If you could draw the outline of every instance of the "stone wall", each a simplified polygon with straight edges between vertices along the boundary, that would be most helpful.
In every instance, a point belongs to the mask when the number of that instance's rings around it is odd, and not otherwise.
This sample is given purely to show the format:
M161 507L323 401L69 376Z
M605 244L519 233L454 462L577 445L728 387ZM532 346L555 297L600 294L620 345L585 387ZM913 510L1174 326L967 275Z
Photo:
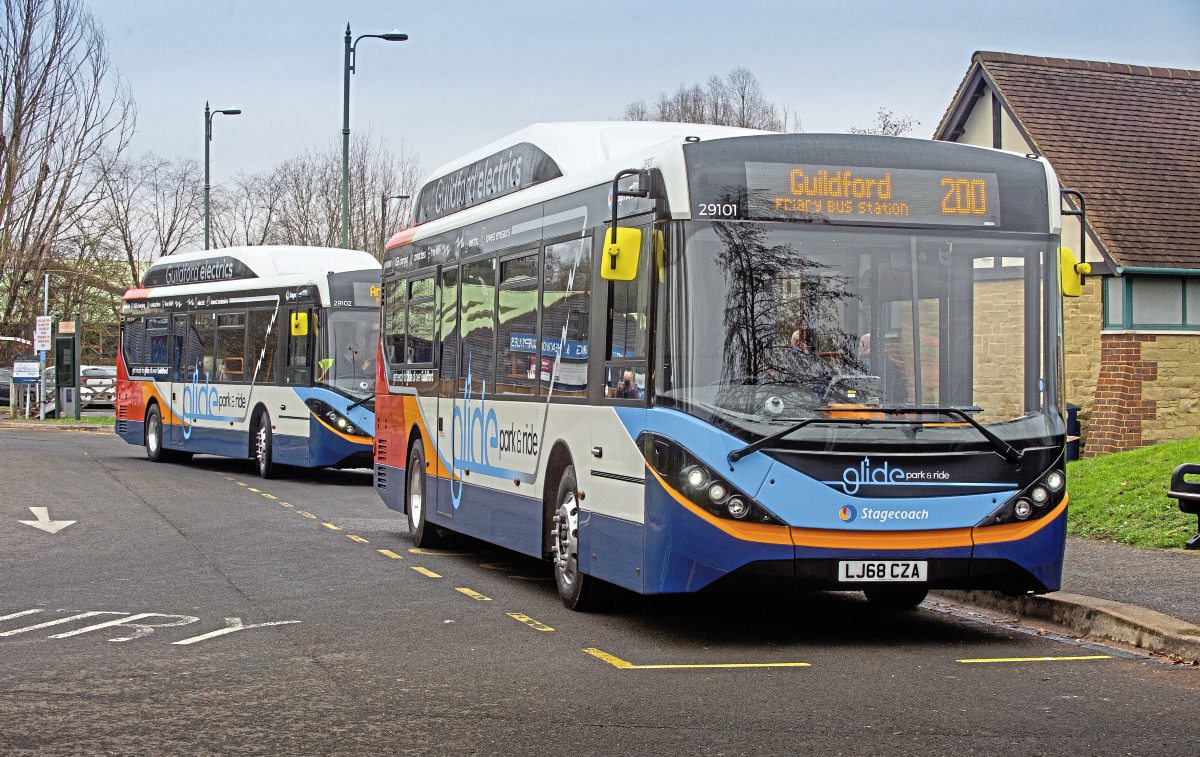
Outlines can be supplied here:
M1200 433L1200 334L1160 335L1141 344L1141 356L1143 361L1155 364L1157 368L1156 380L1143 384L1143 399L1157 408L1154 423L1143 429L1140 445L1191 438Z
M1081 448L1086 447L1101 362L1101 338L1103 314L1102 292L1103 280L1099 277L1086 279L1082 297L1064 299L1064 354L1065 366L1064 377L1066 402L1079 406L1079 418L1081 425Z

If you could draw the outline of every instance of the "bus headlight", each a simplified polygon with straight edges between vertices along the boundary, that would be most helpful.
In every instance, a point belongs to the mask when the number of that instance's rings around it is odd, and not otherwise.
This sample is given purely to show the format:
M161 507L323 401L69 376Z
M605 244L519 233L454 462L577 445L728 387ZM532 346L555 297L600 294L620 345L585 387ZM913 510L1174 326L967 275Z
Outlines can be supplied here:
M1034 503L1040 506L1046 504L1050 498L1050 493L1046 487L1038 485L1032 488L1029 493Z
M709 475L706 469L698 465L685 469L684 474L685 479L688 485L694 489L701 490L705 488L710 479Z
M729 498L725 506L730 517L741 520L746 518L751 512L752 508L744 499L738 496L734 496Z
M359 428L347 417L322 400L315 398L308 398L305 403L318 419L340 432L349 435L370 435Z
M713 516L762 524L785 525L778 518L719 474L720 468L710 467L675 441L655 433L646 432L638 437L638 443L650 468L658 474L676 497L681 497Z
M1046 475L1044 482L1051 491L1056 493L1062 490L1065 484L1065 476L1063 471L1055 470Z
M1033 511L1033 505L1028 499L1017 499L1013 510L1015 517L1021 520L1025 520L1029 518Z

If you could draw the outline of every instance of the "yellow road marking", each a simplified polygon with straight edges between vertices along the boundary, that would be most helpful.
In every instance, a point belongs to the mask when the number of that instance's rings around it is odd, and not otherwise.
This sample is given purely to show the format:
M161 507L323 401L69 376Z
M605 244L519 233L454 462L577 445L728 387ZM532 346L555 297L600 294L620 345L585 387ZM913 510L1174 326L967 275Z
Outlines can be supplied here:
M248 485L242 482L234 482L238 485L243 487L247 487Z
M521 613L505 613L510 617L538 631L554 631L555 629L529 617Z
M278 504L285 507L290 508L294 507L293 506L292 504L287 502L279 501Z
M1108 655L1089 655L1085 656L1030 657L960 659L956 662L965 663L990 663L1023 662L1064 661L1108 659L1113 659Z
M450 556L459 556L467 554L467 553L425 549L421 548L411 548L407 551L414 554Z
M343 530L342 528L337 526L332 523L326 522L322 522L324 523L320 524L329 529L334 531L338 531Z
M247 487L249 491L258 493L261 491L256 488L252 487Z
M348 534L347 538L359 543L365 544L370 543L366 539L358 535Z
M309 512L302 510L298 510L297 513L303 517L310 519L316 519L317 516Z
M456 591L457 591L476 600L485 601L492 601L491 598L465 587L456 587Z
M259 493L264 497L273 500L277 500L278 498L274 495L267 493L263 492Z
M389 558L394 559L404 559L402 556L390 550L384 549L380 549L376 551Z
M423 567L415 566L414 565L413 570L430 578L441 578L441 575L433 571Z
M619 669L722 669L755 668L806 667L810 667L811 663L799 662L749 663L719 663L697 664L659 664L637 665L629 662L596 648L587 648L582 651Z

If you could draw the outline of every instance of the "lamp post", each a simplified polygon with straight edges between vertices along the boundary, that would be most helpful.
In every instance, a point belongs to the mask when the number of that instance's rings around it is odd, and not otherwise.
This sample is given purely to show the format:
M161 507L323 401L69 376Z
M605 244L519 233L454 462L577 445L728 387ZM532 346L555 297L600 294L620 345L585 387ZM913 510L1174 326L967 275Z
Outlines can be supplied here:
M342 203L341 226L341 247L349 248L349 149L350 127L349 123L350 113L350 75L355 72L355 53L358 42L365 38L376 38L391 42L400 42L408 40L408 35L395 31L382 34L368 34L360 35L352 41L351 29L349 22L345 30L343 119L342 138L342 176L341 197Z
M206 100L205 111L205 119L204 188L204 249L209 250L210 230L210 217L209 213L210 201L210 145L212 137L212 117L218 114L233 115L241 115L241 109L225 109L210 111L209 102Z

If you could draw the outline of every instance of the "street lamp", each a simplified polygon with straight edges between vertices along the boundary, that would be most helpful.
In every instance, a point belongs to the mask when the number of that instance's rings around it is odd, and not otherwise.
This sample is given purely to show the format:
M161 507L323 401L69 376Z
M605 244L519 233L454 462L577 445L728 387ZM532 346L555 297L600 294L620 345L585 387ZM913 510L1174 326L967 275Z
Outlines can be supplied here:
M408 35L394 30L383 34L369 34L359 35L353 42L349 22L345 31L343 120L342 137L342 177L341 196L342 204L341 227L341 247L349 248L349 148L350 128L349 124L350 112L350 75L355 72L355 53L358 42L365 38L376 38L391 42L400 42L408 40Z
M210 111L209 102L206 100L205 111L205 142L204 165L205 174L204 181L204 249L209 250L210 230L210 217L209 213L210 193L210 145L212 138L212 117L218 114L231 115L241 115L241 109L226 109Z

